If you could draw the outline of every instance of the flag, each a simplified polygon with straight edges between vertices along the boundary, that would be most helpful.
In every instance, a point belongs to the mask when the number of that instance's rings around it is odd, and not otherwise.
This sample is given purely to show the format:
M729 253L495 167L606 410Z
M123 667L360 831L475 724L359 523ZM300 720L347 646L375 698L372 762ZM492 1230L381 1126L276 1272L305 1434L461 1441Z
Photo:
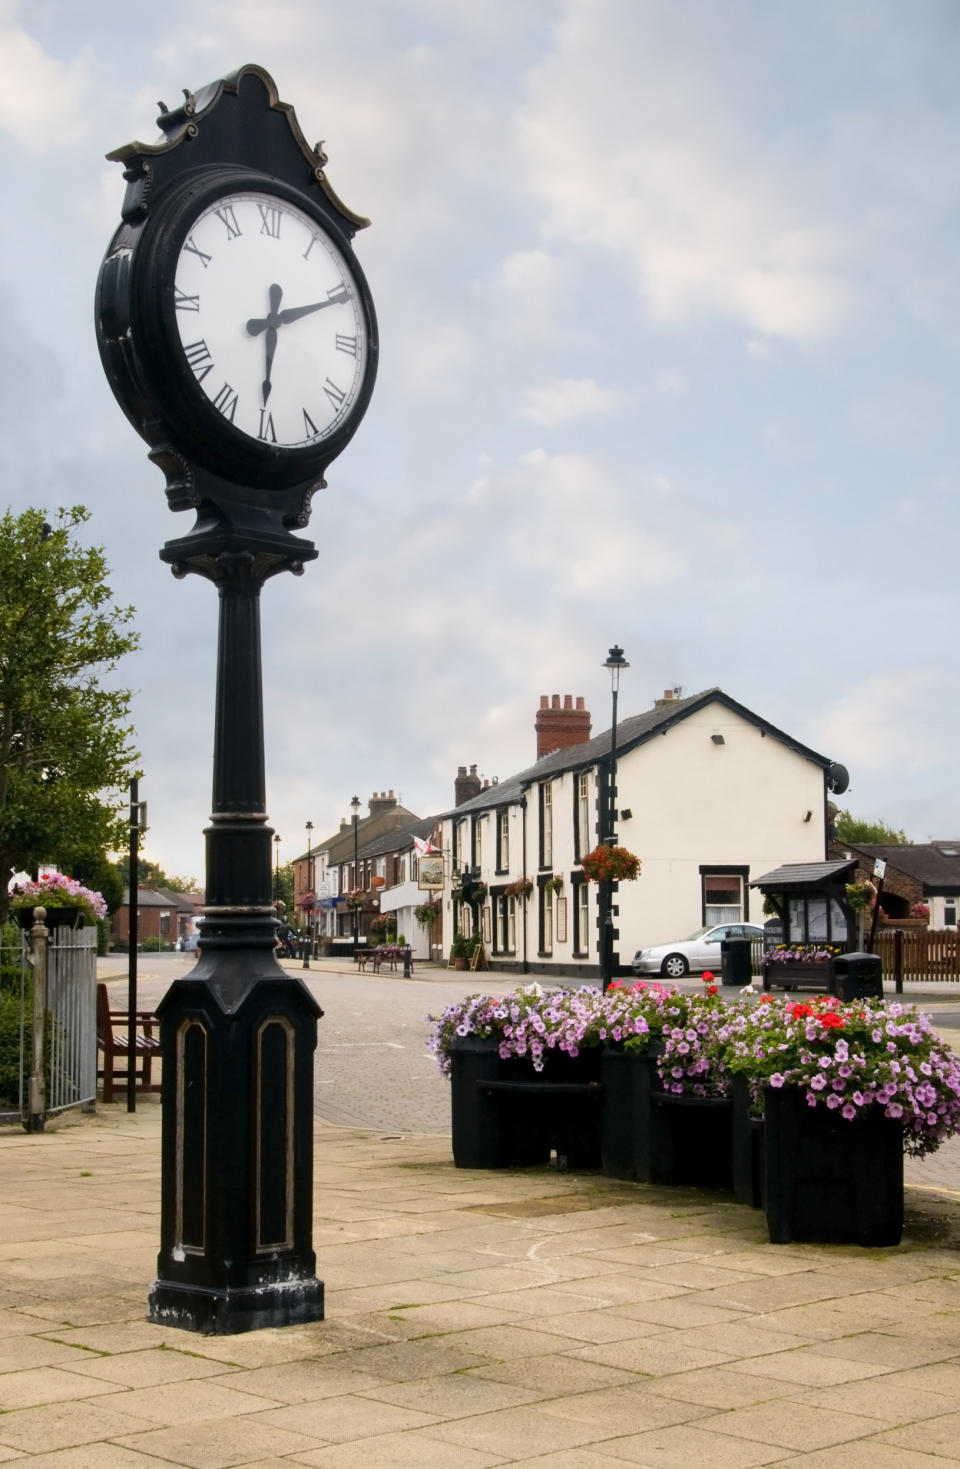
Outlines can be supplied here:
M420 856L439 853L439 849L434 846L428 841L414 837L413 842L416 852Z

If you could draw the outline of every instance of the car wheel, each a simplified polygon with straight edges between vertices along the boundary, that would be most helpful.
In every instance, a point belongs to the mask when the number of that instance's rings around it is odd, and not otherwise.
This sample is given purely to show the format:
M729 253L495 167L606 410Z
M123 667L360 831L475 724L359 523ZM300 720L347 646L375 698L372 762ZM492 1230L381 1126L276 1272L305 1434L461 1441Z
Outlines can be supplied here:
M682 978L688 973L689 967L687 960L682 954L674 953L665 958L661 967L662 974L675 979Z

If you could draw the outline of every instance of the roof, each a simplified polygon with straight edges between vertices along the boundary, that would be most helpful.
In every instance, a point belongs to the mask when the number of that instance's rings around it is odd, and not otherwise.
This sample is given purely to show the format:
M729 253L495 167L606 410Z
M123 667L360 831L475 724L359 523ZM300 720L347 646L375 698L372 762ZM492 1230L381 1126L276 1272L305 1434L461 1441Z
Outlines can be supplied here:
M359 845L358 858L363 859L412 848L414 837L427 838L434 828L439 819L436 815L426 818L418 819L405 827L396 829L379 837L365 845ZM352 860L352 850L339 860Z
M367 815L357 822L358 839L373 841L385 832L391 832L404 825L419 820L415 813L398 804L373 816ZM353 822L351 821L333 835L311 846L309 854L306 850L293 860L302 861L311 856L315 857L326 851L330 866L344 860L353 855L354 831Z
M880 858L891 866L921 882L926 894L953 895L960 894L960 843L942 839L924 844L880 844L842 843L846 847L873 859Z
M174 908L182 912L194 912L195 904L189 901L187 895L164 889L157 889L137 886L137 908ZM129 887L124 887L121 906L129 906Z
M857 867L856 859L845 861L786 864L751 881L749 886L763 891L788 892L792 890L819 888L827 889L850 877Z
M802 756L825 769L832 763L829 757L823 756L789 736L733 699L717 686L684 699L674 700L623 720L617 726L617 759L654 737L666 734L672 727L710 704L719 703ZM553 752L524 770L482 790L477 796L443 813L447 818L516 803L528 787L546 777L586 768L609 759L612 730L607 730L583 743Z

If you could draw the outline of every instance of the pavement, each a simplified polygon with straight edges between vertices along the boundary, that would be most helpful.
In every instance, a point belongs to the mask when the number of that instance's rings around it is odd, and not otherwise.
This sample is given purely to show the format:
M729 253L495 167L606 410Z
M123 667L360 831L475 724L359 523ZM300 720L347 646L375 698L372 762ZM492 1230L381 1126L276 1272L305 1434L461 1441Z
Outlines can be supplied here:
M456 1170L446 1136L316 1124L314 1222L317 1274L325 1281L327 1320L307 1326L217 1338L151 1325L144 1314L159 1241L160 1101L150 1095L129 1115L122 1102L65 1117L39 1135L0 1131L0 1465L48 1469L212 1469L316 1466L325 1469L487 1469L611 1469L611 1465L719 1469L783 1463L821 1469L921 1469L960 1463L960 1190L907 1186L904 1243L891 1249L769 1244L762 1215L715 1192L639 1185L542 1168L494 1173Z

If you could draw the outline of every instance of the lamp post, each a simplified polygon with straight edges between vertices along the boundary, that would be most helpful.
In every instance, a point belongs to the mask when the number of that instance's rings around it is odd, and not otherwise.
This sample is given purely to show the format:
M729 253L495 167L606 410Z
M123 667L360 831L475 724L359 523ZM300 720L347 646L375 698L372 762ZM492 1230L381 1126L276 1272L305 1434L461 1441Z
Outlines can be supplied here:
M311 854L311 838L313 827L312 821L308 820L305 825L307 836L307 890L311 900L311 907L307 907L307 937L303 949L303 958L302 967L307 970L310 966L309 962L312 938L312 924L311 919L313 892L313 860Z
M602 841L609 846L615 845L616 839L617 711L620 673L629 666L623 655L623 649L616 645L611 648L603 665L610 673L612 700L611 746L609 781L602 828ZM612 978L612 962L614 933L613 918L613 881L605 880L600 885L600 966L603 989L607 988Z
M274 893L275 899L279 897L279 854L281 839L280 834L275 834L273 838L275 849L275 874Z
M358 832L359 812L361 803L359 797L355 795L351 800L354 840L354 882L357 889L359 889L358 841ZM353 954L355 961L358 952L359 930L359 909L354 905L352 911Z

